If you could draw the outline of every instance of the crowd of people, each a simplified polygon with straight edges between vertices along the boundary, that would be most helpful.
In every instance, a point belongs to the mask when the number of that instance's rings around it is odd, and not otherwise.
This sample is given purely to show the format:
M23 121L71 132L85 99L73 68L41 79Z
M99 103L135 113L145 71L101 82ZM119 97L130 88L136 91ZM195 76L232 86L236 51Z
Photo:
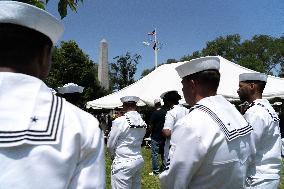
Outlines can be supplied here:
M261 97L267 82L267 75L260 73L244 73L239 76L238 93L243 106L241 112L232 104L222 96L217 94L220 78L220 59L213 57L206 57L186 62L175 69L181 78L183 95L190 109L178 104L182 96L176 91L166 91L154 102L155 108L148 126L137 110L138 96L125 96L120 99L123 104L123 114L112 120L107 142L107 149L112 157L111 178L112 189L141 189L141 174L144 162L140 147L148 127L151 132L151 145L152 171L149 175L158 176L160 180L160 187L164 189L235 189L246 188L277 189L280 181L281 163L281 137L279 125L279 116L267 100ZM105 179L104 134L99 125L99 121L91 115L52 93L42 80L48 75L51 64L51 50L63 31L63 25L46 11L25 3L14 1L0 1L0 112L0 184L1 189L19 188L24 189L55 189L76 188L80 189L105 188ZM157 160L161 153L162 164Z

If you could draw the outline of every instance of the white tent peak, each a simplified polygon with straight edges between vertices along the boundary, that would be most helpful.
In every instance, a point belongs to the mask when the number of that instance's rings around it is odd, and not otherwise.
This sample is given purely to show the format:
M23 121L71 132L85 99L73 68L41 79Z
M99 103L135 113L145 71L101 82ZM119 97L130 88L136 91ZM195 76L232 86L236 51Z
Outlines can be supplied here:
M144 77L140 79L134 83L118 91L108 95L92 101L86 103L87 108L93 107L100 108L110 108L110 109L121 106L120 97L132 95L137 96L142 100L138 102L138 105L143 105L147 104L152 106L155 99L159 98L162 93L166 91L175 90L183 97L180 103L185 103L183 96L182 89L181 79L175 69L178 66L187 62L187 61L184 62L180 62L169 64L164 64L158 67L153 71ZM223 96L229 100L238 100L239 98L237 93L239 81L239 74L243 73L256 72L247 68L245 68L226 59L220 56L213 56L219 58L220 62L220 71L221 75L219 87L217 93ZM272 76L268 76L268 80L264 92L263 97L265 98L284 97L284 86L284 79Z

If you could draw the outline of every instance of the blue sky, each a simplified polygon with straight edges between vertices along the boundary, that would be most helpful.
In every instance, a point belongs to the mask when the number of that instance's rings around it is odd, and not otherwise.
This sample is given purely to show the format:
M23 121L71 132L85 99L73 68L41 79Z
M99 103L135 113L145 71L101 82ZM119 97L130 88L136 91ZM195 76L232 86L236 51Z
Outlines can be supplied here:
M77 13L69 11L67 17L63 19L65 30L61 40L75 40L79 46L94 62L98 63L99 49L100 41L104 38L108 41L109 49L109 63L114 62L113 57L126 54L126 52L141 54L142 58L139 64L135 79L139 79L143 70L154 67L154 52L151 46L143 46L142 42L149 39L147 34L157 27L157 36L159 41L163 44L162 48L158 53L158 65L170 58L179 59L183 56L190 54L194 51L200 50L206 46L206 42L214 39L220 36L225 36L231 34L240 34L242 40L248 39L257 34L264 34L276 37L284 35L284 0L84 0L84 3L79 5ZM57 1L50 1L46 9L58 18L57 9Z

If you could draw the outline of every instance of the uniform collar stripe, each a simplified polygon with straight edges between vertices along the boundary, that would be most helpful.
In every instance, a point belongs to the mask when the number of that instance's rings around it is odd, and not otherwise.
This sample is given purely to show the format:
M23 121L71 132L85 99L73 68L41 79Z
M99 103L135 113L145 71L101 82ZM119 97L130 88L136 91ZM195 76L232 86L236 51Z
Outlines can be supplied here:
M136 125L132 124L130 120L127 116L126 114L125 116L127 121L131 129L132 128L145 128L148 127L144 124L145 125Z
M269 110L265 105L258 102L257 103L253 102L252 102L249 107L248 109L256 105L257 105L265 109L273 120L276 122L279 122L280 120L278 116L270 112Z
M219 117L211 110L207 107L203 105L198 104L193 107L192 107L191 111L195 109L198 109L208 114L219 126L228 140L230 141L237 138L241 136L243 136L251 132L253 129L251 125L248 125L244 127L239 129L235 129L231 131L229 131L225 125Z
M50 112L47 125L46 129L42 131L40 130L31 130L27 129L29 130L13 131L0 131L0 136L1 134L12 133L10 134L21 133L25 134L32 133L43 133L47 132L50 125L50 120L52 119L54 110L53 109L55 108L53 108L55 101L54 103L55 99L54 101L54 95L52 95L52 100L51 105Z
M14 143L27 141L25 142L29 143L33 143L33 141L45 142L48 141L56 141L59 131L62 127L63 116L62 115L63 103L63 99L60 97L53 95L52 94L52 98L50 112L46 128L45 130L33 130L11 131L1 131L0 134L0 143Z

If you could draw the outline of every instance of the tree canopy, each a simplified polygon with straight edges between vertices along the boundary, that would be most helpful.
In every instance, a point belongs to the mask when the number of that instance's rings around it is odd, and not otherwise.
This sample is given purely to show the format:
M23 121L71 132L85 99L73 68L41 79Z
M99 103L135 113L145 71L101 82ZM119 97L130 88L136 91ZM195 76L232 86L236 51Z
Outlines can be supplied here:
M141 78L142 78L150 73L155 70L155 67L154 67L150 69L146 69L142 71L144 72L141 73ZM170 59L166 59L168 60L164 63L158 65L158 67L164 64L169 64L179 62L175 59L171 58Z
M279 47L280 45L279 52L282 54L284 54L284 36L282 36L279 40ZM280 77L284 77L284 64L282 61L281 65L281 69L279 75Z
M279 66L284 63L284 53L280 51L281 47L281 43L280 43L279 39L275 38L265 35L256 35L250 40L248 40L244 41L240 47L240 51L239 53L240 57L238 61L239 64L249 68L257 71L262 72L269 74L273 74L272 71L276 69L277 66Z
M135 74L137 69L137 63L138 65L140 58L141 60L141 56L137 54L134 54L132 57L131 55L128 51L125 55L117 56L113 58L116 62L112 63L111 64L110 76L111 84L113 90L119 90L135 82L134 77Z
M141 78L142 78L152 72L155 68L154 66L152 69L147 69L143 70L141 74Z
M73 11L77 11L77 7L79 2L83 3L83 0L59 0L58 3L58 11L62 19L67 16L67 11L68 7ZM30 4L38 7L42 9L45 9L46 4L50 1L48 0L15 0L18 1Z
M97 79L97 66L78 46L75 41L70 40L72 41L62 42L61 43L60 47L55 47L52 54L52 60L53 64L49 75L45 81L49 87L56 89L57 87L61 87L65 84L70 83L74 83L84 87L84 92L81 94L77 94L76 101L72 101L73 104L83 107L86 102L103 96L108 93L100 85ZM69 98L65 96L68 99Z

